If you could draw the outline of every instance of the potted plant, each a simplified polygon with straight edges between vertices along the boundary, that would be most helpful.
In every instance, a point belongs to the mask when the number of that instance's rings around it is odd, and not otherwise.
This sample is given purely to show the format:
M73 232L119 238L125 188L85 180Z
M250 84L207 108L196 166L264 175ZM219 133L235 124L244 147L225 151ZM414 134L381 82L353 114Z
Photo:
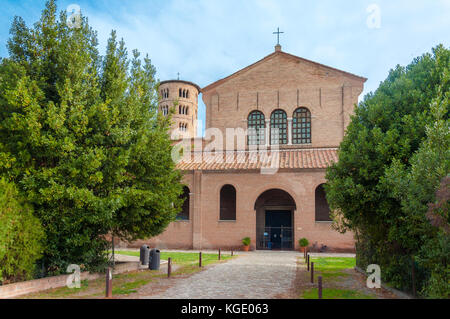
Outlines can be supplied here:
M243 247L243 251L249 251L250 247L251 239L248 237L244 238L242 241Z
M306 247L308 247L309 243L309 241L305 238L301 238L299 241L299 245L301 249L301 250L304 254Z

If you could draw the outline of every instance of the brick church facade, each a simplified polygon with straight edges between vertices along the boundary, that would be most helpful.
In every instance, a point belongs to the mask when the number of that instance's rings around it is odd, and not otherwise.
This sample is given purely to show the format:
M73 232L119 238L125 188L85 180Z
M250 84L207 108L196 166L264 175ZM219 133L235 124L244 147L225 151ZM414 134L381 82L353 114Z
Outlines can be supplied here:
M240 248L243 237L250 237L252 249L297 249L299 238L307 238L314 248L319 249L326 246L329 251L350 251L354 249L354 239L351 233L341 234L333 230L323 188L326 168L338 158L337 150L367 79L286 53L277 45L274 52L261 60L229 76L201 89L192 82L176 80L162 82L160 86L161 94L160 111L167 115L170 108L175 107L173 118L173 132L188 139L188 147L183 148L184 154L177 164L177 168L183 171L185 188L183 210L163 234L147 241L152 247L193 249ZM206 108L205 138L196 138L197 124L198 96L201 92ZM174 142L185 146L177 136ZM230 140L227 132L230 128L233 133ZM240 132L245 132L245 138L238 137Z

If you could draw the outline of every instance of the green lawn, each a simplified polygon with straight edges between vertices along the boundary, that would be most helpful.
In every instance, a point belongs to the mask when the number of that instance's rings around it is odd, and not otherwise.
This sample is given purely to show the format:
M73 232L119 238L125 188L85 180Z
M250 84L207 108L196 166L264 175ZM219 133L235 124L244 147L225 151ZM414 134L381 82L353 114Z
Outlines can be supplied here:
M355 258L337 257L322 257L320 258L311 258L310 262L314 262L315 273L319 276L321 276L325 279L330 280L338 280L349 275L345 272L343 270L349 269L353 269L356 264Z
M316 269L320 269L322 270L327 269L331 270L352 269L356 266L356 260L355 258L343 257L322 257L318 258L311 258L310 261L314 262L315 265L314 265Z
M323 299L374 299L374 296L364 294L357 291L344 289L338 289L324 288L322 291L322 295ZM302 296L305 299L318 299L318 288L314 288L304 292Z
M199 260L199 254L197 253L168 252L161 252L160 257L163 260L167 260L169 257L172 258L172 263L180 265L187 265L198 264ZM210 254L202 253L202 265L206 265L205 266L218 261L218 254ZM116 254L123 255L140 257L140 253L136 251L117 251ZM227 260L233 258L228 253L227 255L221 254L221 260Z
M373 299L375 296L356 290L351 290L346 288L345 281L351 279L352 273L347 270L354 269L356 262L355 258L341 257L316 257L309 260L314 263L315 282L317 283L318 276L323 276L324 286L322 294L323 299ZM310 288L300 293L300 298L309 299L318 299L318 288Z

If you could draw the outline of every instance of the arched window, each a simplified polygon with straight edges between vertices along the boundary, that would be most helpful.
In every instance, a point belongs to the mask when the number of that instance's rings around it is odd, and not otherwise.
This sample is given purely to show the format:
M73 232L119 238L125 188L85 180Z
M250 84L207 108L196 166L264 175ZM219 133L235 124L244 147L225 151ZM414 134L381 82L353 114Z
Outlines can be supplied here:
M179 92L179 97L182 97L182 90L180 87Z
M315 220L318 221L323 221L327 222L332 221L330 214L330 209L328 203L326 199L326 194L323 185L325 184L321 184L316 188L315 193Z
M292 128L292 144L311 144L311 114L309 110L305 108L300 108L295 111L293 115Z
M220 192L220 220L225 221L229 221L236 220L236 189L231 185L226 185L224 186L223 186Z
M183 106L179 105L179 114L182 114L182 107Z
M265 141L265 117L263 113L259 111L254 111L252 112L251 112L248 118L248 145L264 145Z
M176 219L179 220L189 220L190 216L189 217L190 195L190 191L188 187L184 187L183 192L183 194L179 197L182 199L184 199L184 203L182 205L182 211L177 215Z
M179 130L182 132L187 132L188 126L188 124L184 123L179 123Z
M287 115L285 111L281 110L276 110L272 113L271 118L271 122L270 127L271 125L271 145L278 145L287 144ZM278 131L278 135L277 133L276 131Z
M185 112L186 115L189 115L189 111L188 113L189 108L187 105Z
M187 90L186 93L186 98L189 98L189 90Z
M166 98L169 98L169 89L166 89Z

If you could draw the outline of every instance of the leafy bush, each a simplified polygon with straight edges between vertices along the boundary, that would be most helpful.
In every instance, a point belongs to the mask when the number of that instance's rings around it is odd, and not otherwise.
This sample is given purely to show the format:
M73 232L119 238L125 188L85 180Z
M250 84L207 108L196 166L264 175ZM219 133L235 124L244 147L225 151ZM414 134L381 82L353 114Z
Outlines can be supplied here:
M32 208L23 201L18 192L14 184L6 182L3 178L0 181L0 283L5 283L28 279L32 278L35 268L35 262L42 256L44 232L38 219L33 214Z

